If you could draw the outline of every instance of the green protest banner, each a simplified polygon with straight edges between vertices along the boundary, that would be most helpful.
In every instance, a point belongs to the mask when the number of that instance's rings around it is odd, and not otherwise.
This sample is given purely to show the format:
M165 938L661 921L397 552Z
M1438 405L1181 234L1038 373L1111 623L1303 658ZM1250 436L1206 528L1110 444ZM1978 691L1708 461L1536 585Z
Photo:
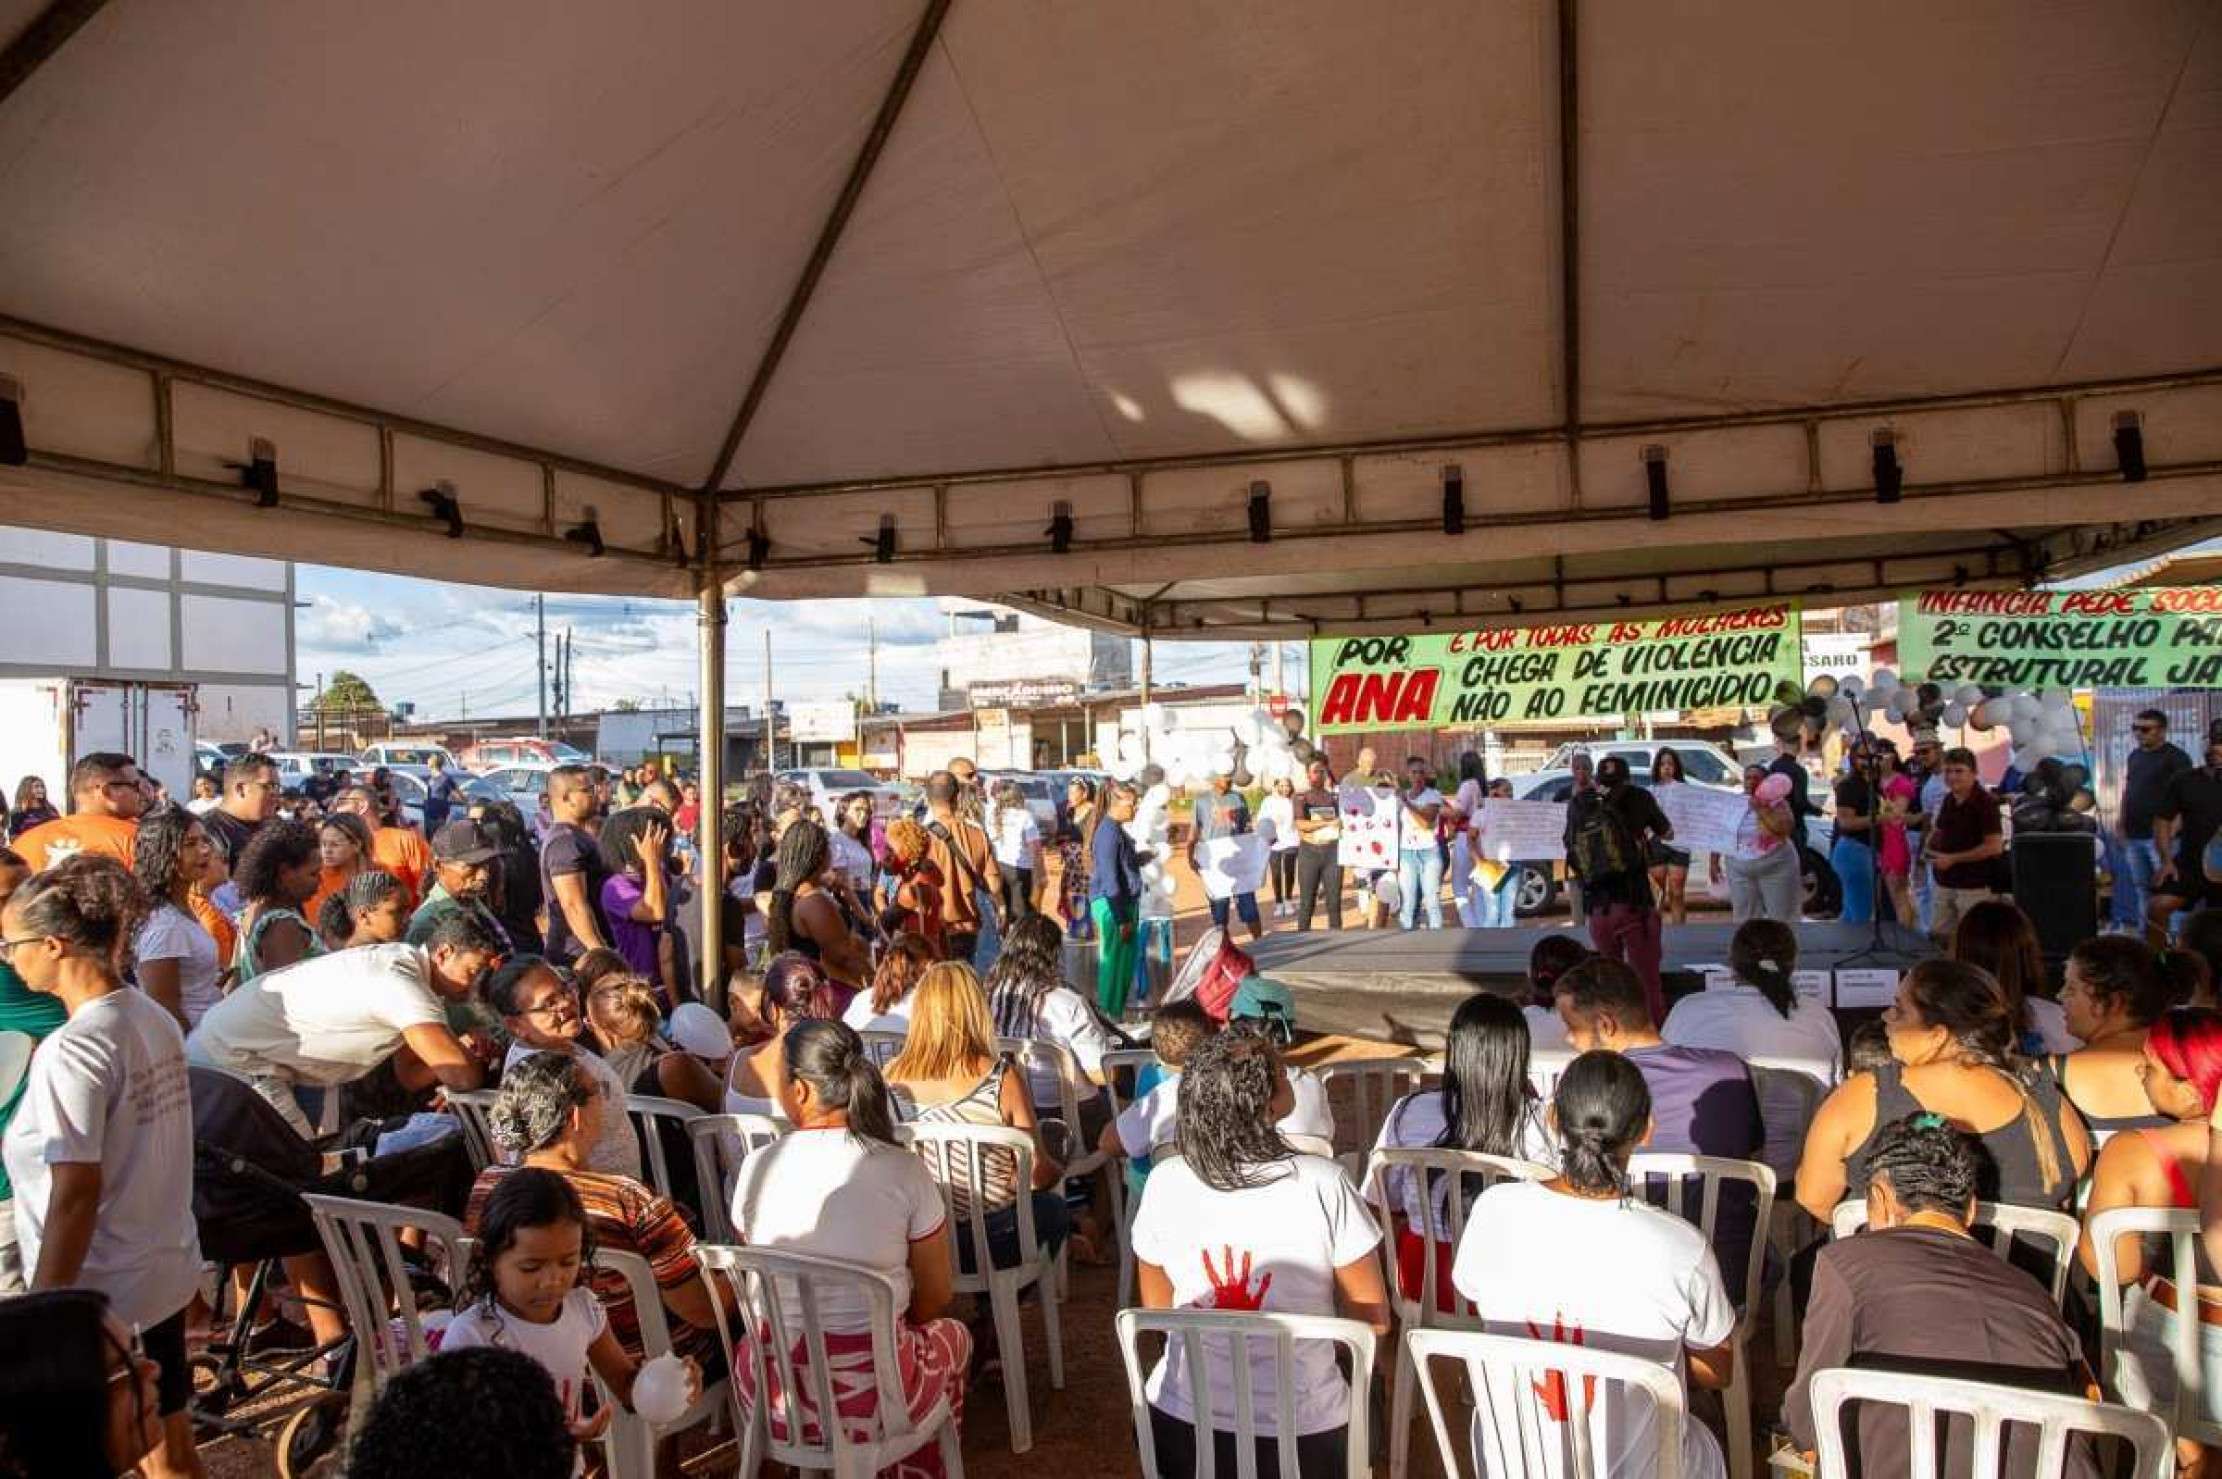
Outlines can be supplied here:
M1908 677L2011 688L2222 687L2222 586L2122 590L1998 591L1932 590L1903 597L1899 604L1900 665Z
M1387 637L1316 638L1309 647L1314 734L1405 726L1438 728L1510 722L1616 718L1642 712L1770 704L1779 683L1801 684L1800 611L1787 602L1649 620L1623 620Z

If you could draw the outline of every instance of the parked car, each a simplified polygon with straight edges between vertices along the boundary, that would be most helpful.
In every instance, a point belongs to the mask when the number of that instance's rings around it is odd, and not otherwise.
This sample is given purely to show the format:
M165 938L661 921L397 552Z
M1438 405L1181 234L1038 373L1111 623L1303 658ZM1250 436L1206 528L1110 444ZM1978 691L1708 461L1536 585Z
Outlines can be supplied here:
M774 782L798 784L808 788L821 815L830 823L836 804L842 796L859 790L873 795L875 814L889 817L910 806L910 792L902 786L881 780L862 770L838 768L782 769L774 773Z
M220 787L224 770L230 761L247 753L247 746L240 742L214 742L202 740L195 742L195 769L197 774L204 774L216 779Z
M284 751L271 754L270 758L278 767L281 794L298 795L311 776L329 776L337 771L354 771L361 767L353 755L343 753Z
M506 767L538 765L551 768L558 764L593 764L594 757L560 741L529 737L480 739L464 750L461 764L475 773L483 774Z
M541 801L547 790L549 776L559 763L576 763L580 762L524 761L485 772L474 778L518 807L529 824L538 813Z
M1799 849L1803 894L1802 914L1809 919L1833 918L1841 908L1841 884L1827 858L1829 827L1824 818L1814 814L1806 819L1805 834ZM1521 871L1515 910L1521 918L1549 912L1557 907L1564 866L1556 861L1526 861L1513 864ZM1572 795L1572 773L1565 769L1549 769L1513 779L1515 799L1564 802ZM1630 781L1647 788L1651 785L1650 760L1657 746L1646 747L1639 756L1631 746L1583 747L1601 758L1604 753L1620 753L1630 760ZM1739 766L1735 786L1719 785L1712 789L1741 789ZM1696 780L1695 766L1691 768L1692 784L1707 784ZM1701 863L1692 869L1702 883Z
M421 829L424 825L424 807L431 771L428 765L389 764L387 768L396 798L408 823ZM457 803L459 808L467 807L471 801L508 801L512 799L508 791L480 777L457 771L452 773L458 780L463 799Z
M462 770L454 755L443 746L419 742L387 741L369 745L359 753L358 762L365 768L377 766L427 768L433 755L439 755L452 771Z
M1063 780L1048 773L1009 771L982 772L983 779L991 790L1006 779L1017 784L1045 839L1053 835L1058 824L1060 804L1064 790Z

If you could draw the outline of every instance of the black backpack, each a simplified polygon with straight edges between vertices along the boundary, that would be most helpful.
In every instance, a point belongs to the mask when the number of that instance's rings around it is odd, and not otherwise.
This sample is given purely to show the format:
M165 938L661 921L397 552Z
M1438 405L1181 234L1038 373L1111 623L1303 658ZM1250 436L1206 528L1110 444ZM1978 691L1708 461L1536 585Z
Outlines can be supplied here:
M1571 802L1568 829L1567 864L1575 877L1586 882L1641 871L1645 866L1644 855L1633 834L1609 804L1602 792L1586 792L1576 795Z

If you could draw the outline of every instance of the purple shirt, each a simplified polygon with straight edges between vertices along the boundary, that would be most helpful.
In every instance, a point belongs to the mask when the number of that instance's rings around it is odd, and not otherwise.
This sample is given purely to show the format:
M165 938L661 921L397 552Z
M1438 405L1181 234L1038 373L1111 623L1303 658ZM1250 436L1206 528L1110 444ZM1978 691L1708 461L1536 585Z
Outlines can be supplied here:
M1723 1050L1662 1044L1628 1050L1623 1054L1641 1071L1651 1095L1654 1138L1638 1152L1692 1154L1746 1160L1759 1160L1765 1135L1757 1097L1745 1061ZM1723 1186L1713 1242L1724 1280L1737 1301L1743 1299L1745 1266L1755 1223L1756 1199L1747 1187ZM1692 1179L1680 1204L1666 1195L1668 1189L1637 1187L1637 1193L1697 1221L1700 1205L1698 1183Z
M603 917L608 927L612 946L625 959L632 971L654 986L660 986L659 946L661 927L632 919L633 908L644 898L644 887L641 881L628 874L616 874L603 883L600 900Z

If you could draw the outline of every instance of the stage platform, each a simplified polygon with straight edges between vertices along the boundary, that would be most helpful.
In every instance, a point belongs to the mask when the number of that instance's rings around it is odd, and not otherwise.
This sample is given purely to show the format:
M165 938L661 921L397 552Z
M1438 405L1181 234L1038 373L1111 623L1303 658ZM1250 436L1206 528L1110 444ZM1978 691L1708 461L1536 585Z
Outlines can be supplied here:
M1529 928L1484 929L1278 932L1245 944L1261 973L1286 985L1295 997L1299 1030L1438 1050L1456 1004L1477 989L1524 992L1526 962L1535 942L1553 930ZM1818 922L1797 925L1800 969L1833 969L1847 961L1853 966L1900 969L1935 952L1925 934L1885 924L1882 951L1873 952L1871 926ZM1725 963L1734 926L1723 920L1664 929L1664 982L1669 998L1703 987L1701 978L1685 968L1698 963ZM1587 932L1560 928L1585 941Z

